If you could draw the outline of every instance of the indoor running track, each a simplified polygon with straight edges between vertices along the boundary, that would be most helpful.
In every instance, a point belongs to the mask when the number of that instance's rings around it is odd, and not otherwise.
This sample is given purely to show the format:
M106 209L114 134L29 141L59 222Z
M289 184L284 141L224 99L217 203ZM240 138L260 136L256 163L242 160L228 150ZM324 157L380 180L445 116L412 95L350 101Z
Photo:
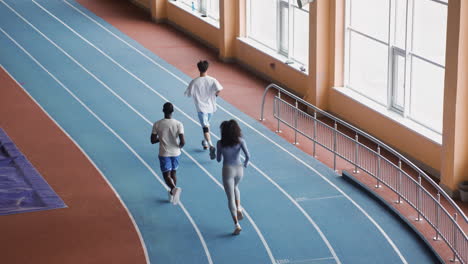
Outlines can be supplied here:
M325 166L296 148L223 100L218 100L219 108L212 121L213 135L217 140L219 133L218 126L224 120L235 118L239 121L252 156L251 166L246 171L241 187L242 202L248 216L242 221L243 231L240 236L231 236L233 226L220 180L221 165L208 159L208 153L201 150L201 131L191 99L182 95L191 79L72 0L0 0L0 64L76 143L98 168L127 208L139 234L149 262L156 263L432 263L439 261L427 247L398 219L373 200ZM166 188L162 180L157 159L157 146L149 143L152 123L162 118L162 103L172 101L177 108L173 116L184 124L187 144L184 148L179 169L179 186L183 188L180 207L168 204Z

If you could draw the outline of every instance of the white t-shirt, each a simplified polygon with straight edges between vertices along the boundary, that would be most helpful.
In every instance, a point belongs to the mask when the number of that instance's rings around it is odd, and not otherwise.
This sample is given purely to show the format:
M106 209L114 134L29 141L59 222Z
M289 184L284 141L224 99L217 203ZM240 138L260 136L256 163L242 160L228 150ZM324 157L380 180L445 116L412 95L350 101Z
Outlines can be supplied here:
M184 133L184 129L182 123L174 119L162 119L153 124L152 134L157 134L159 139L159 156L166 157L172 157L179 156L181 153L179 146L179 135Z
M189 85L184 94L189 97L193 97L197 112L210 113L214 113L216 110L216 92L221 91L223 88L219 82L214 78L210 76L205 76L203 77L198 77L192 80Z

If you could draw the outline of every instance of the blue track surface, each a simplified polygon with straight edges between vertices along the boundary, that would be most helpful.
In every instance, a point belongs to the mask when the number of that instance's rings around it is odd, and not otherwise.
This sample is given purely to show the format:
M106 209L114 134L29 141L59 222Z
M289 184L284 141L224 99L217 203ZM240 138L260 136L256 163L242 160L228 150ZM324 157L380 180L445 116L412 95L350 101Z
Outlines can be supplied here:
M183 92L190 78L73 1L47 0L30 1L22 0L0 1L0 63L78 144L93 161L118 193L133 217L142 235L149 259L153 263L393 263L434 263L438 261L421 241L390 213L325 166L296 148L224 101L219 99L220 110L213 116L212 125L215 129L224 120L238 117L253 158L241 185L242 203L249 217L242 222L243 233L236 237L230 235L233 228L224 192L220 184L221 165L208 159L208 154L200 149L201 131L191 99L183 97ZM168 99L178 107L173 117L184 123L187 143L178 171L179 184L182 188L182 206L172 206L167 201L166 187L162 184L157 158L157 147L149 143L151 124L162 117L161 107Z

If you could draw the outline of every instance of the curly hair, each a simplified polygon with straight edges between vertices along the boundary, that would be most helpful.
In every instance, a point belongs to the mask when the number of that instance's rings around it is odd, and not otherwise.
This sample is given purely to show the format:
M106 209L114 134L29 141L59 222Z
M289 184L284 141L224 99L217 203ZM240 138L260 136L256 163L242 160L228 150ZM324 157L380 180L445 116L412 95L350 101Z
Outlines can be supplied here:
M221 138L220 142L223 147L226 147L233 146L240 143L240 139L242 136L241 130L238 124L235 120L230 120L228 121L223 121L220 126L221 134Z

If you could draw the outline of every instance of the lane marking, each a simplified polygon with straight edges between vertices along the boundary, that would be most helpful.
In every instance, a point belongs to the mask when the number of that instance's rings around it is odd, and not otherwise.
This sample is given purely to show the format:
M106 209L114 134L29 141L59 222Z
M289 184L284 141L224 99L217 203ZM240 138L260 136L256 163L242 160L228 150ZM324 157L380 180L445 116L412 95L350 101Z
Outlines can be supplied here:
M340 195L336 195L334 196L317 197L315 198L302 197L296 198L297 203L298 202L310 201L323 200L328 199L341 198L345 196Z
M5 35L26 54L39 66L50 76L63 88L76 100L92 115L104 126L126 146L143 164L154 176L161 184L166 190L170 190L165 184L149 165L136 153L134 149L130 147L126 141L125 141L111 128L84 103L70 90L59 80L51 73L38 61L27 51L7 33L0 26L0 31ZM185 208L181 202L180 204L181 208L191 223L195 230L201 242L208 260L208 263L213 264L212 259L204 239L198 227L188 212ZM143 238L133 217L124 204L124 206L131 217L136 229L139 234L140 240L144 249L145 253L145 257L147 258L147 263L151 263L150 262L147 251L146 245ZM115 189L111 187L115 192L119 199L121 199ZM98 169L103 176L104 174ZM110 184L110 181L105 180ZM93 164L98 168L94 163Z
M319 262L326 260L330 260L334 258L315 258L313 259L305 259L297 260L283 259L277 260L277 264L290 264L307 263L313 263L317 264L317 260Z
M400 258L402 262L406 264L408 263L398 248L393 241L378 223L358 204L348 195L336 185L333 183L325 176L309 165L304 161L295 155L290 152L280 145L275 142L270 138L247 123L243 120L226 109L218 104L216 105L226 113L239 121L260 135L285 152L298 161L306 167L314 172L333 187L345 197L360 211L366 216L369 220L379 231L384 237L394 250ZM165 71L184 84L188 86L188 83L175 74L146 55L132 45L127 42L105 27L95 20L71 4L66 0L61 0L64 2L75 10L83 15L96 24L131 48L144 57L160 68ZM166 100L168 99L162 98Z
M134 108L129 104L106 84L88 70L60 47L56 43L51 40L44 34L30 23L27 20L17 13L10 7L5 3L4 4L6 5L27 23L37 31L45 38L63 53L97 81L114 95L144 120L149 124L152 125L150 121ZM248 218L252 225L256 231L266 250L272 263L274 263L274 257L269 246L260 230L253 220L249 214ZM150 169L153 174L154 172L147 163L143 161L139 155L131 149L133 153L139 157L144 164L146 166ZM193 160L196 160L184 150L181 150ZM203 244L205 249L208 250L205 242L203 238ZM211 258L208 251L209 263L212 263ZM189 220L195 224L190 216ZM201 166L199 163L195 163L200 167ZM158 179L163 185L163 182L158 178ZM202 169L203 171L207 171L203 168ZM211 176L212 179L216 179L215 178ZM197 233L201 234L199 231ZM126 142L123 144L126 145ZM185 210L185 207L182 208ZM2 2L4 0L0 0ZM224 187L220 186L224 189Z
M54 15L40 4L33 0L31 1L51 16L84 41L89 45L93 47L99 52L111 61L138 81L151 91L157 95L165 101L169 101L168 99L155 90L149 85L112 58L108 54L104 52L65 23ZM276 187L294 204L312 225L316 230L319 234L321 238L329 249L331 253L336 260L337 264L342 264L338 257L335 251L326 237L319 227L299 204L281 187L265 173L261 170L251 161L251 166L256 170ZM139 112L129 104L111 89L104 85L107 88L118 98L123 102L131 109L135 112L142 118L151 124L153 124L147 119ZM199 126L201 125L196 121L174 104L175 109L180 112L190 120ZM209 133L215 137L215 138L219 139L219 137L212 132ZM189 154L184 151L185 155L190 155ZM271 254L272 261L275 260Z
M290 264L307 263L316 263L317 261L320 262L326 260L330 260L334 258L316 258L314 259L305 259L297 260L283 259L277 260L277 264Z

